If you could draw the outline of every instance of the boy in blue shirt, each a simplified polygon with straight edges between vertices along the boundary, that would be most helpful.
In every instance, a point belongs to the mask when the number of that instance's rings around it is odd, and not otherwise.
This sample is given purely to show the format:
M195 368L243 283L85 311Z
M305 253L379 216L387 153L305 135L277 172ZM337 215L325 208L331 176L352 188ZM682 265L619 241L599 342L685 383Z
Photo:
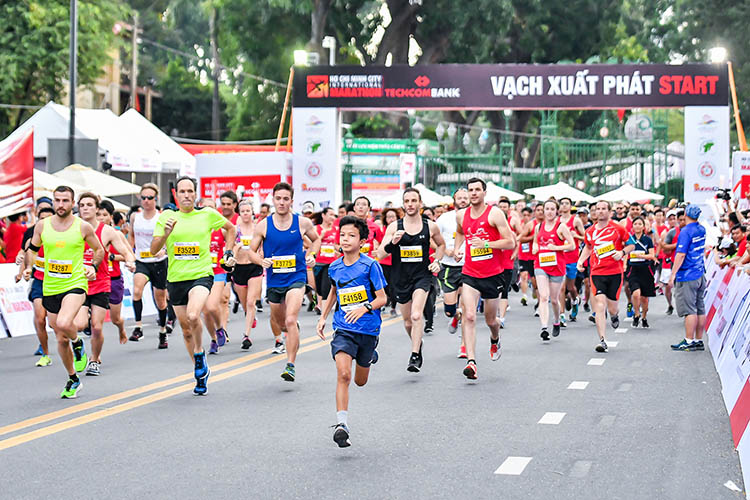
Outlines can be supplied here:
M369 231L365 222L353 216L346 216L340 220L340 244L343 256L330 264L328 271L331 283L331 290L322 308L321 317L317 325L317 334L325 341L324 331L328 314L336 306L333 321L334 334L331 344L331 351L337 367L337 386L336 390L337 422L333 438L340 448L351 446L347 422L352 360L356 360L354 380L358 386L364 386L368 380L370 365L377 361L378 356L376 350L381 324L380 310L387 302L385 290L386 283L381 266L377 261L360 252L360 248L367 240Z

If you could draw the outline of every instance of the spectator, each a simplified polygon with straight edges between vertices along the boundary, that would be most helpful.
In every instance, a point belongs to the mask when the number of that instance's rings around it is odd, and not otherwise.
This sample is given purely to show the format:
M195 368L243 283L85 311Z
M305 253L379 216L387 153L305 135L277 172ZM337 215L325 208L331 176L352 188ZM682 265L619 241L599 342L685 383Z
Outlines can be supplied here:
M8 223L3 240L5 251L5 257L7 262L14 262L19 251L21 250L23 241L23 236L26 229L22 223L22 219L25 214L14 214L8 217Z
M737 209L738 211L742 211L749 210L750 208L750 189L748 189L746 193L746 197L739 200L737 204Z

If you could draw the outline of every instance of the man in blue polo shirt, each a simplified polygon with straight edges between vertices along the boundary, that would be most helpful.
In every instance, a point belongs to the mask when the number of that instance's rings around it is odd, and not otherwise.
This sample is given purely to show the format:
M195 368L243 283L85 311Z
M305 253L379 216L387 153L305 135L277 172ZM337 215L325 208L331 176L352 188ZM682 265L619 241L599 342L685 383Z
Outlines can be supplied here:
M360 252L360 247L367 242L369 230L365 222L357 217L345 216L340 220L340 243L343 256L330 264L328 271L332 288L322 308L321 317L317 326L317 334L325 341L324 331L328 314L336 306L333 321L334 335L330 345L337 369L336 401L338 422L334 431L333 440L342 448L351 445L347 423L349 391L352 361L356 360L354 380L358 386L364 386L368 380L370 365L377 361L378 356L376 350L381 324L380 310L387 302L385 290L386 283L380 263Z
M706 320L704 301L704 295L706 287L704 260L704 253L706 241L706 229L697 222L702 210L696 205L687 205L685 212L687 223L679 234L669 285L674 287L676 307L679 316L684 317L685 329L685 338L678 343L670 346L674 350L688 351L697 350L704 350L703 336Z

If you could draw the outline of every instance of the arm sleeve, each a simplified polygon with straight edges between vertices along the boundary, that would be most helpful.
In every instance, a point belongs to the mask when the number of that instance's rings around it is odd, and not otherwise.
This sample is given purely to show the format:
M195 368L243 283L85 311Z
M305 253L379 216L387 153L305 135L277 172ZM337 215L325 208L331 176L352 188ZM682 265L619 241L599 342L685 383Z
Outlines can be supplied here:
M384 276L382 268L379 263L375 261L370 267L370 271L369 276L374 290L377 291L385 288L386 284L387 284Z

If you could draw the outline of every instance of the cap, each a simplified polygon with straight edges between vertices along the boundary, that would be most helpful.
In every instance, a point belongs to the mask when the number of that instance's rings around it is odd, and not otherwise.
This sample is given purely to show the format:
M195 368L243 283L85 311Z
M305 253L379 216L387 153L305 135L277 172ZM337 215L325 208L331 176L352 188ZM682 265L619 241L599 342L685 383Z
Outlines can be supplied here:
M42 196L36 200L36 205L38 206L42 203L46 203L52 205L54 204L50 198L46 196Z
M667 217L673 216L677 216L677 211L675 210L669 210L667 213Z
M576 213L590 214L590 212L588 208L586 207L578 207Z
M733 242L731 238L723 238L719 246L719 249L727 249L731 246Z
M698 205L694 204L691 204L686 207L685 211L685 215L690 218L696 220L700 217L701 213L701 209Z
M310 213L315 211L315 204L310 201L306 201L302 206L302 213Z

